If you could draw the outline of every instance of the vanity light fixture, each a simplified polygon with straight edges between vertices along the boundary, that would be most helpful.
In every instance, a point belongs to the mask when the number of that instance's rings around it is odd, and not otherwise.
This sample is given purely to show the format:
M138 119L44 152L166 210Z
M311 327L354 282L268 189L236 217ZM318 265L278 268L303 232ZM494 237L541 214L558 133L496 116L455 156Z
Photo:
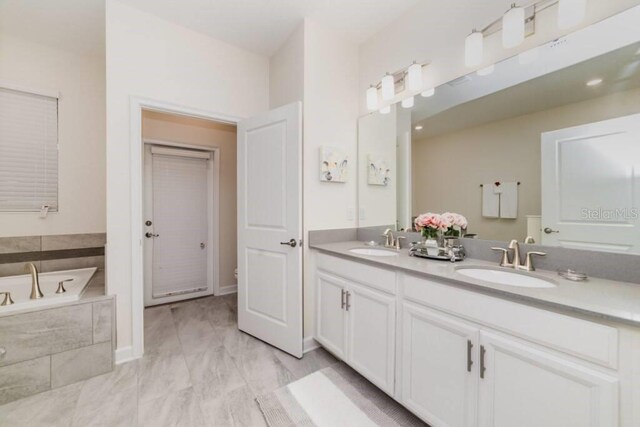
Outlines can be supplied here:
M524 41L525 31L525 12L524 8L520 7L513 3L508 11L504 15L502 19L502 43L504 48L512 48L518 46Z
M522 7L513 2L511 7L502 17L497 19L479 31L474 29L472 33L465 39L465 65L470 68L478 67L482 62L483 52L483 38L502 30L502 43L504 48L513 48L521 44L524 40L525 36L533 32L533 26L539 13L553 6L558 5L558 26L562 29L570 28L580 23L585 17L587 0L537 0ZM521 64L527 64L533 62L537 57L538 52L534 51L530 56L524 55L518 58ZM532 24L528 28L527 24Z
M375 86L371 86L366 92L366 96L367 108L371 111L377 110L378 108L378 92L376 87Z
M435 88L429 88L421 93L421 96L427 98L425 97L430 97L434 95L435 93Z
M391 110L391 106L389 105L382 107L379 111L380 114L389 114Z
M423 129L423 127L424 126L418 125L413 128L417 131L419 131Z
M483 56L483 46L484 38L483 33L474 29L472 33L467 36L465 40L465 65L468 67L473 67L478 66L482 62Z
M414 96L411 96L402 100L401 104L403 108L412 108L414 105Z
M603 81L603 79L601 78L597 78L590 80L585 84L590 87L596 86L602 83Z
M393 75L387 73L382 79L381 83L382 89L382 99L386 101L393 99L395 96L395 80Z
M422 74L422 65L414 61L412 65L408 67L406 79L407 83L407 89L410 91L417 91L421 90L423 85Z
M477 73L478 76L486 76L492 74L495 69L495 65L493 64L478 70Z
M558 5L558 27L561 29L567 29L576 26L585 18L586 12L586 0L559 0Z

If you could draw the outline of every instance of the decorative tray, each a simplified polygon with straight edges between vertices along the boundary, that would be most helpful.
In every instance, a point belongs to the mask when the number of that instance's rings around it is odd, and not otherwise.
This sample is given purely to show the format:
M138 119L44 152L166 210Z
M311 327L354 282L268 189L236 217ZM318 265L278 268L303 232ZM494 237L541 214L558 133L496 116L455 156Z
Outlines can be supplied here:
M446 254L442 251L440 251L438 255L430 255L425 251L416 250L410 252L410 255L413 256L428 259L446 261L452 261L451 256ZM453 262L461 261L463 259L457 259Z

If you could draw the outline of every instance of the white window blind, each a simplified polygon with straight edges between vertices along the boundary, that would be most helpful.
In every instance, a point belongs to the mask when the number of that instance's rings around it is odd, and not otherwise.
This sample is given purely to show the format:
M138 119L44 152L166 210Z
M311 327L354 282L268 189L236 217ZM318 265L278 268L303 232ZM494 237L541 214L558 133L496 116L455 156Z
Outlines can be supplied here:
M0 211L14 211L18 212L39 211L43 205L49 205L49 211L57 211L58 207L58 98L39 95L4 88L0 88Z

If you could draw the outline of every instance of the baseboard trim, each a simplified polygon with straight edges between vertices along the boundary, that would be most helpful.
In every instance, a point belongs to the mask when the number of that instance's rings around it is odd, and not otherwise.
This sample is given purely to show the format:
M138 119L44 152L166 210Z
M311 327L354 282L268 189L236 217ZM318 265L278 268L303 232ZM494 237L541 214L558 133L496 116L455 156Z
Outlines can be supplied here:
M133 354L133 347L131 346L120 348L115 350L115 364L117 365L131 361L136 359Z
M235 285L222 286L219 290L219 296L221 295L225 295L235 293L237 292L237 284L233 284Z
M303 353L307 353L316 349L320 347L320 344L312 337L308 337L303 339Z

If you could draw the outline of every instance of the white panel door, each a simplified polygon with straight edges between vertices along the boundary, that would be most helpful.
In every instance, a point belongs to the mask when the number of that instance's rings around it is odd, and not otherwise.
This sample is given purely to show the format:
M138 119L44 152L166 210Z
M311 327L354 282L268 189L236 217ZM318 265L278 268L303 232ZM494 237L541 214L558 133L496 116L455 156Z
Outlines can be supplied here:
M396 301L395 296L390 296L350 281L345 301L348 320L348 329L347 360L350 365L382 390L391 395L394 393L395 363L395 307Z
M478 382L478 345L479 329L453 317L429 309L405 302L403 306L403 329L401 375L401 402L408 408L432 426L449 426L453 427L472 426L476 424L476 413Z
M317 295L317 314L315 339L336 356L343 360L346 360L346 286L346 282L331 275L318 270L316 283Z
M211 153L177 149L146 146L145 151L145 174L146 178L145 201L145 248L145 305L150 306L198 296L209 295L213 290L212 270L209 261L210 230L209 229L211 189L209 164Z
M480 382L479 425L490 427L517 427L618 426L618 379L535 348L524 345L514 340L488 332L482 331L480 340L481 348L485 350L483 363L485 370Z
M240 329L297 357L302 357L302 250L300 245L302 233L302 129L301 106L300 102L290 104L240 122L238 128L238 323Z
M640 114L554 131L542 134L542 243L574 248L636 253L640 253L640 223L638 216L640 205Z

